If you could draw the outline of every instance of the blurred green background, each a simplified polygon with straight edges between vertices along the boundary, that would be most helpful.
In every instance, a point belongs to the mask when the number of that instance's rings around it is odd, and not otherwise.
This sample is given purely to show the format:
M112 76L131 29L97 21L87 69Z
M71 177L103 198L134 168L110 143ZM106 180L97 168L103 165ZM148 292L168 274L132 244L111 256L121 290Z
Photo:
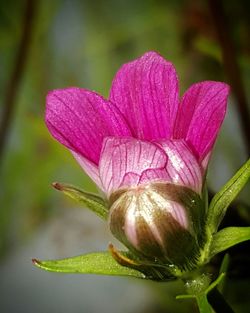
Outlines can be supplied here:
M198 312L194 304L177 302L173 299L182 288L180 283L158 284L120 278L52 274L40 271L32 266L31 258L60 258L98 250L105 250L109 241L114 240L109 233L106 225L91 213L86 211L50 187L52 181L72 183L90 191L95 191L95 186L83 172L67 150L51 138L43 121L46 93L51 89L77 86L92 89L108 97L112 78L121 65L150 50L156 50L175 64L179 76L181 93L192 83L202 80L220 80L242 85L245 98L249 99L250 67L250 1L221 1L224 18L222 22L222 34L226 35L225 44L232 43L236 54L227 54L235 60L226 61L222 50L228 48L220 40L220 32L217 28L213 11L216 1L165 0L108 0L104 1L86 0L40 0L16 1L0 1L0 107L2 134L0 149L0 312L34 312L38 313L55 312L117 312ZM249 136L242 126L242 117L238 113L239 98L236 85L232 87L236 93L230 98L227 116L213 155L208 175L209 186L214 192L227 181L247 158L249 154ZM246 312L250 304L246 301L249 289L248 246L243 244L238 248L230 251L232 259L225 295L238 312ZM249 221L249 184L224 223L231 225L247 225ZM235 62L239 65L236 82L232 77L229 66Z

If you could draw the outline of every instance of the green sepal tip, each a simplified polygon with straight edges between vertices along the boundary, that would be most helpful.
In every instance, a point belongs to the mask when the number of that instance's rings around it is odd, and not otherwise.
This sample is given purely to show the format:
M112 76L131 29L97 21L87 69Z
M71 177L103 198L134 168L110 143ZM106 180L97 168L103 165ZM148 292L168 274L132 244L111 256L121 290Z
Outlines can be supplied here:
M107 220L108 214L108 209L105 202L102 198L97 195L90 193L84 191L77 187L67 184L63 184L56 182L51 185L57 190L61 191L68 196L76 201L86 205L84 206L92 211L100 217L105 220Z

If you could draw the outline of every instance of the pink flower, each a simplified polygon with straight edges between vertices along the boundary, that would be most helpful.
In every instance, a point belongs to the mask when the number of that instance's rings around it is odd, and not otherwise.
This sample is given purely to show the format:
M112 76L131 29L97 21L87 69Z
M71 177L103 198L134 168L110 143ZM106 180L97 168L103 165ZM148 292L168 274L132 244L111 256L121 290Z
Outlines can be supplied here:
M56 139L70 150L83 169L106 195L110 202L110 220L112 232L130 248L131 244L137 251L147 250L147 244L140 245L141 237L145 236L145 232L150 232L156 243L156 249L164 250L168 249L163 243L163 234L160 229L160 220L156 223L152 223L152 211L158 204L161 220L166 222L172 220L167 229L177 223L181 229L190 231L190 218L184 206L167 193L163 197L155 186L182 186L201 196L204 179L210 155L224 117L229 89L228 85L220 82L208 81L197 83L191 86L180 99L177 75L173 65L155 52L148 52L141 57L122 66L114 78L108 101L95 92L75 87L52 91L47 95L46 123L49 130ZM149 225L147 231L138 232L136 225L138 217ZM118 211L124 216L117 231L118 220L116 216ZM124 201L124 191L127 197ZM117 201L121 196L123 200Z

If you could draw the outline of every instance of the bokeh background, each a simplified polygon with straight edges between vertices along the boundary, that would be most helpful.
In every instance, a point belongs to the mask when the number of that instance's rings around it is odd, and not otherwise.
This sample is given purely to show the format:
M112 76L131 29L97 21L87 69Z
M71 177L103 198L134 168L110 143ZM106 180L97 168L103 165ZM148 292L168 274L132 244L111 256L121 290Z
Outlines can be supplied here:
M51 182L56 181L71 183L90 191L96 191L89 178L85 175L67 150L52 139L46 128L43 120L46 94L48 90L70 86L78 86L94 90L107 96L114 74L122 64L139 56L149 50L155 50L174 63L179 74L181 93L192 83L203 80L219 80L228 82L233 86L227 116L213 154L208 174L208 185L212 193L220 188L250 156L250 119L249 115L250 77L250 2L246 0L231 1L201 0L125 0L49 0L5 1L0 2L0 219L0 312L7 313L21 312L30 313L65 312L78 313L107 312L111 313L170 312L198 312L193 302L178 302L173 298L183 289L180 283L159 284L124 278L56 274L44 272L34 267L31 262L32 257L43 259L62 258L99 250L106 250L109 241L114 241L108 231L107 225L89 212L50 187ZM249 245L243 244L229 251L231 261L224 294L237 312L249 312ZM228 213L224 225L249 225L250 200L248 184ZM219 257L215 264L221 262Z

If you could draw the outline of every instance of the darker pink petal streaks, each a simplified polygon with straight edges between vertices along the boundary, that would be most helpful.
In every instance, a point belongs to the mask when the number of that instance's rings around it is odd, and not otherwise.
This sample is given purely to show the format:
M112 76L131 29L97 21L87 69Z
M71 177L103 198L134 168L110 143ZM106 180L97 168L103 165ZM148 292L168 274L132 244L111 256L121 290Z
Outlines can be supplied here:
M50 92L47 97L46 116L46 124L52 135L61 143L71 150L76 159L84 170L104 192L108 194L120 188L137 186L143 184L148 184L153 181L169 182L175 184L186 186L201 194L206 168L217 136L225 115L229 88L227 84L219 82L207 81L193 84L179 101L178 80L174 65L155 52L148 52L139 58L122 66L114 78L108 101L93 91L77 88L67 88Z
M102 144L104 137L113 135L118 136L128 136L131 134L130 130L119 113L115 106L110 105L110 103L102 97L93 92L78 88L66 88L68 89L57 90L50 92L47 97L46 118L46 124L52 135L61 143L70 149L84 156L96 164L98 164Z
M170 138L171 136L178 107L178 82L176 72L172 64L164 59L158 54L154 52L148 52L138 59L122 66L116 75L112 84L110 95L110 99L120 110L126 118L129 125L133 131L135 137L144 140Z
M218 82L207 81L195 84L188 89L184 95L179 109L175 127L174 138L184 138L194 149L198 157L199 161L203 160L211 150L215 141L226 112L226 106L229 89L228 85Z
M159 144L164 150L168 156L167 170L171 178L171 182L180 185L186 186L200 194L202 186L203 178L203 172L200 165L188 145L184 140L168 140L159 142Z
M100 169L100 178L107 193L124 186L124 184L130 184L130 186L137 186L140 177L145 170L154 169L162 169L165 173L165 177L161 176L166 180L168 176L166 172L167 157L163 150L154 144L132 138L111 138L113 137L105 139L104 143L99 167Z

